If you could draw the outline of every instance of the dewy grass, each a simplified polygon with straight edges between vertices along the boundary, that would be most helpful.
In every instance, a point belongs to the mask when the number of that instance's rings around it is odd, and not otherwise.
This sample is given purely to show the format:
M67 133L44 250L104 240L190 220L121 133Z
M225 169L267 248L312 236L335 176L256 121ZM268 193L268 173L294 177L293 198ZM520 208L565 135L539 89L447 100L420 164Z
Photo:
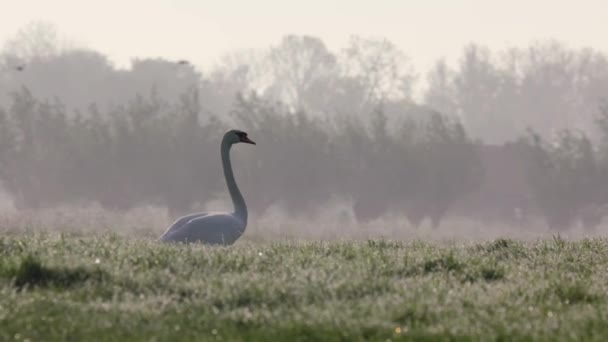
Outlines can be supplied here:
M603 340L608 334L608 302L607 297L608 239L566 241L560 238L527 242L501 239L480 244L440 244L375 240L355 242L295 242L256 243L243 241L229 248L194 245L165 245L152 240L138 240L106 234L87 237L64 234L14 234L0 238L0 340L91 340L102 341L129 340L186 341L225 340L249 341L286 340L304 341L413 340Z
M19 263L18 267L6 271L5 275L13 277L15 286L20 289L24 287L46 287L51 286L57 288L67 288L89 281L100 281L103 276L103 272L98 269L92 270L82 267L71 268L59 267L51 267L45 266L36 258L29 253Z

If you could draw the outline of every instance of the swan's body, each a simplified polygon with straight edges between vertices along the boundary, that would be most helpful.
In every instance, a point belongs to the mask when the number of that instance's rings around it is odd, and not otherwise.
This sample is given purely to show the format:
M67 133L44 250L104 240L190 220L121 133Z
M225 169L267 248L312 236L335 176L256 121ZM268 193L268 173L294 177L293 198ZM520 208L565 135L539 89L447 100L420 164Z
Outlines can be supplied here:
M184 216L175 221L161 236L160 240L166 242L200 242L210 244L214 244L229 245L233 243L244 233L247 223L248 214L244 199L237 186L232 169L229 155L231 146L236 143L242 142L252 144L256 144L248 138L246 133L236 130L231 130L226 133L223 138L221 144L221 155L225 178L227 185L234 207L234 212L230 213L224 212L197 213Z

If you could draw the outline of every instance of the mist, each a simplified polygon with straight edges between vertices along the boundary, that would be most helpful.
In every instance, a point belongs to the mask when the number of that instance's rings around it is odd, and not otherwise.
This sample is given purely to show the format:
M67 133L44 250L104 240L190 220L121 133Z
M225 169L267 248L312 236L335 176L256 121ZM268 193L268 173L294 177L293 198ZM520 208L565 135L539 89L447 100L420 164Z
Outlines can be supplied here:
M341 49L331 49L321 37L288 33L270 46L231 51L214 67L203 69L186 58L135 57L127 67L117 66L108 55L94 49L66 42L56 27L39 21L25 26L5 44L0 54L0 179L3 197L2 215L5 229L45 229L82 232L100 230L154 237L178 216L195 211L230 209L219 156L219 141L226 130L237 128L247 132L257 146L235 146L231 154L236 177L253 219L246 236L252 239L298 238L331 239L381 237L394 238L454 238L479 239L496 236L538 237L544 234L600 234L606 231L602 220L608 212L608 107L604 99L608 92L608 56L601 50L568 46L554 38L496 50L476 42L463 46L455 64L438 56L429 70L417 70L407 52L388 39L352 35Z

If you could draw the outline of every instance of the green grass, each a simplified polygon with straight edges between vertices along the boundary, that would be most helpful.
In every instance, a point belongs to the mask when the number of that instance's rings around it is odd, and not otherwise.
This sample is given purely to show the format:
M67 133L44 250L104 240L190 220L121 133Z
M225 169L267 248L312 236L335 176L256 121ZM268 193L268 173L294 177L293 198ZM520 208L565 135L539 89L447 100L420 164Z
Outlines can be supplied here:
M423 340L602 340L608 335L608 240L596 239L571 242L558 238L530 243L502 239L482 244L433 244L416 241L404 243L391 241L239 243L231 248L196 246L162 245L154 241L129 239L111 235L88 237L53 234L17 234L0 237L0 340L40 341L45 340L99 341L136 340L147 341L192 340L292 341Z

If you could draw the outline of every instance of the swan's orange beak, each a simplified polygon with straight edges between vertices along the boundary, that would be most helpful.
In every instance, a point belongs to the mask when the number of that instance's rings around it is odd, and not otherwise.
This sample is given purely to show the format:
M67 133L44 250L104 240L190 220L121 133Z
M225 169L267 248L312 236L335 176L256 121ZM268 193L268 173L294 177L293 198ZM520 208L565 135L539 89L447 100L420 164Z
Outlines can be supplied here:
M256 145L256 143L248 138L247 136L243 136L241 139L241 143L242 142L250 144Z

